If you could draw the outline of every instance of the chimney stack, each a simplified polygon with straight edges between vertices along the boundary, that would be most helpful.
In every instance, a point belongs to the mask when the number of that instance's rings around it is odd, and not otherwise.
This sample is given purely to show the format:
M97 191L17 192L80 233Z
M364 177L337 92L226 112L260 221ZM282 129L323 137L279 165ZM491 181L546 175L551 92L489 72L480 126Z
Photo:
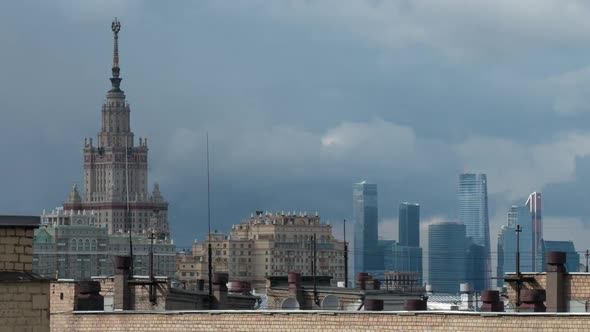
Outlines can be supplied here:
M227 298L228 290L227 285L229 277L228 273L215 272L213 275L212 282L214 306L215 309L224 309L227 304Z
M519 311L524 312L545 312L546 308L543 302L544 302L546 298L546 294L544 289L521 289L520 292L521 305L519 307Z
M504 312L504 305L500 298L499 291L495 290L489 290L487 291L482 291L481 293L482 305L480 309L485 312Z
M79 281L75 288L75 294L74 311L104 311L104 298L100 295L101 287L100 283L97 281Z
M567 312L567 307L565 294L566 252L548 252L545 254L546 262L546 306L548 312Z
M131 262L131 256L113 256L113 260L115 273L114 280L115 285L113 302L114 310L131 310L131 296L129 286L129 282Z

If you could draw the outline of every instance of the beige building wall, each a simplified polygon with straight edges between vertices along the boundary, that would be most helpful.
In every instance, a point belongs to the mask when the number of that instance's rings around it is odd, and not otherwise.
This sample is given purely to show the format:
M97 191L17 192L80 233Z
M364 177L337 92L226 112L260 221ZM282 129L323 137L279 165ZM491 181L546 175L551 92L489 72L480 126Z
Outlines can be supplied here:
M28 272L32 271L33 245L33 239L34 229L31 227L0 227L0 271L28 271Z
M32 273L32 250L34 229L39 223L39 217L24 217L0 216L0 331L49 331L49 282L40 278ZM23 226L10 226L15 224Z
M548 314L541 313L527 314L444 312L439 313L425 312L402 313L388 312L311 312L307 311L255 312L251 311L235 312L222 311L214 312L207 311L193 312L145 313L107 313L85 314L60 314L52 316L52 331L92 332L97 331L105 332L170 331L298 331L306 332L315 331L445 331L472 332L505 331L533 332L546 331L586 331L590 325L590 315Z
M213 272L228 272L230 281L248 281L258 288L264 287L268 276L284 276L291 272L298 272L304 275L312 275L312 266L313 253L311 241L315 233L317 241L317 275L332 276L334 281L344 281L344 242L336 239L333 235L331 226L320 222L320 216L309 216L304 213L275 214L265 213L251 217L246 222L234 225L228 235L216 233L211 235ZM193 263L182 263L187 261L187 257L178 257L177 262L177 278L188 283L192 280L208 278L208 240L201 242L194 242L192 250ZM194 266L190 270L187 266Z

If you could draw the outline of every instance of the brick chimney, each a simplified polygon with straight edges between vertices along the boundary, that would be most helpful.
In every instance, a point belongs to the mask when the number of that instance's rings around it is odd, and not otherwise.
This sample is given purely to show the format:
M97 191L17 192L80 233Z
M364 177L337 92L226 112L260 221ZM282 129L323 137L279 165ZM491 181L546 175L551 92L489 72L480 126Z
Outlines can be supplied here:
M115 273L114 280L114 295L113 304L114 310L132 310L131 301L131 296L129 286L129 282L131 262L131 258L128 256L113 256L113 260Z
M504 312L504 303L500 300L500 296L499 291L491 290L481 291L481 298L482 302L481 311L488 312Z
M567 312L567 306L565 294L566 254L565 252L548 252L545 254L546 262L546 307L548 312Z
M100 282L96 281L79 281L75 290L75 297L74 310L79 311L104 311L104 299L102 295L100 295L101 287Z

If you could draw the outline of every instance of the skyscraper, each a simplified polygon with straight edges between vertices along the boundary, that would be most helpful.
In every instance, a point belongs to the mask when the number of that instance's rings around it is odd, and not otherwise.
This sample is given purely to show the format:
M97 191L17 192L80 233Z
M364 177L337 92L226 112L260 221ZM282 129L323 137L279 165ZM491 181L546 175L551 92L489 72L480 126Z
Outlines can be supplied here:
M62 207L51 213L42 215L44 222L41 229L35 233L35 246L34 269L40 273L44 271L62 278L84 278L105 273L113 266L108 261L110 255L133 254L132 265L134 272L147 274L148 269L147 258L151 242L147 235L156 235L153 248L155 253L153 264L155 273L173 275L175 248L169 236L168 203L161 194L158 184L154 183L153 190L148 193L148 139L135 140L130 121L130 107L121 86L118 36L122 25L116 18L111 26L114 38L111 85L100 111L101 125L95 141L91 138L85 138L83 148L83 190L79 193L77 184L73 186Z
M379 265L380 257L378 250L378 218L377 195L377 185L368 183L364 181L353 185L353 207L354 229L354 246L353 250L354 254L354 273L379 269L382 269L382 261Z
M148 192L148 146L147 139L139 138L137 146L130 124L130 106L127 102L124 91L120 87L121 83L119 61L118 35L121 25L116 19L112 25L114 36L111 88L106 95L106 99L101 108L101 124L96 143L92 138L84 138L84 179L82 196L75 185L63 206L64 210L86 211L96 211L97 226L106 227L109 234L132 232L136 234L142 234L149 229L153 229L162 237L169 237L169 229L167 216L168 204L161 195L158 184L155 182L152 193Z
M535 272L534 246L535 248L533 224L531 221L531 214L526 206L512 206L508 212L508 222L507 224L511 229L514 232L517 226L520 226L521 231L519 234L520 270L522 272ZM516 244L506 244L510 247L514 247L514 251L505 253L515 258ZM515 262L510 269L515 270ZM516 241L516 237L514 237L514 241Z
M516 272L516 236L516 227L520 226L521 230L519 234L520 272L531 272L535 271L535 263L532 256L533 250L533 233L531 219L531 214L526 206L512 206L507 213L507 224L502 227L498 235L497 254L497 284L500 288L504 283L504 276L506 272Z
M469 238L470 243L484 248L482 250L478 250L478 254L484 255L481 257L470 257L473 259L479 259L484 261L483 271L477 272L471 271L479 275L471 275L466 278L470 280L483 280L481 287L487 290L491 276L490 238L489 233L488 202L487 191L487 178L485 174L480 174L466 173L459 176L459 191L458 195L459 211L459 221L465 225L467 238ZM483 290L477 288L474 290Z
M404 246L415 247L420 247L420 208L419 204L415 204L404 202L399 205L399 220L398 224L399 230L399 244Z
M533 243L532 254L532 258L535 263L534 264L535 271L544 271L544 266L543 262L542 249L543 232L542 225L542 212L541 193L537 192L532 192L529 196L525 204L529 210L531 215L532 221L532 239Z
M433 291L439 293L457 293L459 290L459 285L465 280L466 260L466 226L462 223L446 222L445 223L433 224L429 226L428 236L429 242L428 260L429 264L429 284L433 286Z

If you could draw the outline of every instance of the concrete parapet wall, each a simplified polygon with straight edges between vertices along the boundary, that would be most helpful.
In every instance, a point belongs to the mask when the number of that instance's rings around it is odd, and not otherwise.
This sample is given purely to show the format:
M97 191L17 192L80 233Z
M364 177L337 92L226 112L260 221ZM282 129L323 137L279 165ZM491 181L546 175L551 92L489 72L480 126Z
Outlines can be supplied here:
M586 330L590 324L590 314L544 313L517 314L501 313L434 312L347 312L325 311L181 311L153 312L113 312L107 313L85 312L51 315L51 331L104 331L108 332L129 331L300 331L464 331L472 332L497 330L502 331L536 331Z

